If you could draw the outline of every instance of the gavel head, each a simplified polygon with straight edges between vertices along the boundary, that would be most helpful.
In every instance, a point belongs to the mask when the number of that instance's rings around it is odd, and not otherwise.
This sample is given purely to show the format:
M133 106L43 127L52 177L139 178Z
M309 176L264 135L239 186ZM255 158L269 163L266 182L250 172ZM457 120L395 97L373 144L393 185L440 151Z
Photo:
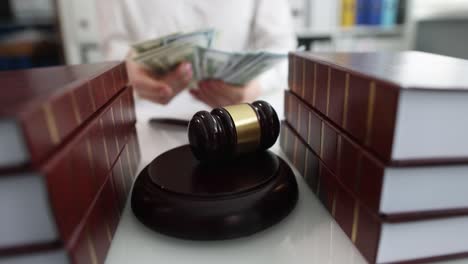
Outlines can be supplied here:
M209 160L225 160L237 156L241 154L263 150L270 148L278 138L280 126L279 120L277 114L271 105L264 101L256 101L251 104L239 104L215 109L210 112L204 111L197 112L190 121L188 132L189 141L192 151L196 158L202 161Z

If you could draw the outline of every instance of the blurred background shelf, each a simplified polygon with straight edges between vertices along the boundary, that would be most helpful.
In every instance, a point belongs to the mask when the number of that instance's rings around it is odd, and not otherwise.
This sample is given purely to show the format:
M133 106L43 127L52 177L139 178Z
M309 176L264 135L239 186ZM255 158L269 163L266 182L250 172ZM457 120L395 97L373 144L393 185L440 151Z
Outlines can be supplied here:
M342 27L332 30L327 31L323 30L322 31L316 30L312 30L305 28L301 28L296 31L298 38L316 38L336 36L336 35L358 37L385 37L402 36L404 32L404 25L399 25L390 27L380 26L372 26L356 25L358 26L346 27Z
M4 20L0 20L0 33L2 33L6 31L13 31L27 29L33 29L50 30L54 28L56 24L54 20L48 19L34 19L24 20L6 19L2 19Z
M312 52L335 51L380 51L419 50L464 58L468 57L468 0L302 0L289 0L298 43ZM35 67L67 63L72 64L102 61L104 57L99 46L98 17L95 6L95 0L1 0L0 5L0 70L21 68L27 66ZM389 3L394 6L390 9L394 13L388 21L376 15L371 22L359 15L361 3L381 3L380 8ZM7 67L6 57L16 62ZM42 52L43 58L40 62L36 59Z
M404 32L404 25L398 25L387 27L389 26L376 26L356 25L358 26L347 27L343 27L338 30L334 33L339 35L357 37L401 37Z
M336 49L336 44L345 43L347 40L352 39L358 41L364 39L367 41L374 39L376 42L383 39L392 42L401 42L404 37L404 26L401 25L389 27L377 26L367 26L357 25L359 26L346 27L342 27L329 31L317 31L305 29L300 29L296 31L298 38L299 45L302 46L311 51L317 51L320 47L329 46L329 51L332 51ZM346 51L346 46L342 48ZM351 49L353 47L347 46Z
M10 0L8 1L1 1L0 7L2 11L0 13L0 70L9 70L58 65L65 63L63 54L62 37L61 37L56 5L55 1L49 0Z

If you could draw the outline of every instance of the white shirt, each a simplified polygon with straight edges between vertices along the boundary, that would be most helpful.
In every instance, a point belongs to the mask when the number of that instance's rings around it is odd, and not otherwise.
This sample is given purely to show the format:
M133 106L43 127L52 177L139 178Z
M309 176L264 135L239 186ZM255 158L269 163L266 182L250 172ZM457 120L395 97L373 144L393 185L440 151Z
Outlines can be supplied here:
M296 43L290 9L287 0L98 0L97 5L103 51L107 59L123 59L129 51L129 46L133 43L181 31L186 32L210 27L217 31L217 35L214 41L214 48L231 51L264 50L286 53L295 48ZM286 62L259 77L263 90L281 90L286 88L287 70Z

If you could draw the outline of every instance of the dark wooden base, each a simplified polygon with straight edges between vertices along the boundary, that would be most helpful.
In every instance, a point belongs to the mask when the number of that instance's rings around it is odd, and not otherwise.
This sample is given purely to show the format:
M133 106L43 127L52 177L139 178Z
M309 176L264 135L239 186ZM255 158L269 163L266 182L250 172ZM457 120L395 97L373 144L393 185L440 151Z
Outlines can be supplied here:
M246 236L264 229L278 222L288 215L295 205L298 197L297 184L293 173L288 165L280 158L268 151L260 152L228 162L219 163L200 163L193 155L189 146L185 145L166 152L155 159L141 172L134 186L131 203L132 209L136 217L149 228L164 234L181 238L196 240L221 240Z

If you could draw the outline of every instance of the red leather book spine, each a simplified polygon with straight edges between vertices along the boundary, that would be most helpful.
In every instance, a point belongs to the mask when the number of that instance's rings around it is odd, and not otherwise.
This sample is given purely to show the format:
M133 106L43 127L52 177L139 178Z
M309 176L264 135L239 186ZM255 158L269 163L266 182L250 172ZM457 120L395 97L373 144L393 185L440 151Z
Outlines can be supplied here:
M341 185L335 175L306 144L290 126L283 122L280 142L281 146L285 153L304 178L305 181L320 200L345 233L365 258L371 263L375 263L378 247L382 223L378 216L374 214L367 208L361 204L349 190Z
M390 163L399 93L399 87L348 71L344 68L322 62L307 55L296 53L290 53L289 58L294 61L294 68L288 70L292 76L305 76L291 80L290 90L308 104L330 120L342 130L356 140L362 145L367 147L386 162Z
M135 141L130 140L128 145L126 147L122 152L121 157L114 167L111 180L117 194L118 200L117 199L119 211L122 212L124 208L126 201L132 186L134 180L136 176L136 169L137 165L135 161L139 161L130 150L134 148ZM133 135L130 136L133 137Z
M294 76L295 76L293 85L295 89L294 90L297 94L301 94L303 81L303 73L304 73L302 65L303 61L297 58L294 61L294 71L295 69Z
M74 239L69 241L66 245L66 248L69 252L71 263L79 264L83 263L104 263L113 235L115 227L111 226L118 221L119 215L115 208L115 193L112 192L110 178L109 176L102 188L93 205L90 209L84 221L76 231Z
M73 239L67 240L66 247L69 252L72 263L104 263L111 241L117 227L118 221L120 217L120 213L118 210L117 199L117 195L113 189L111 180L112 176L112 171L106 176L106 180L95 200L93 205L89 209L82 223L75 231Z
M291 53L289 53L288 56L288 86L292 91L293 87L294 79L293 74L295 73L294 68L294 55Z
M131 180L129 183L129 177L126 170L125 171L123 163L125 160L120 158L112 169L112 178L111 180L117 195L117 200L116 200L120 214L123 211L127 196L127 193L130 188ZM122 153L123 157L126 153Z
M93 205L89 209L87 214L80 226L76 229L73 239L66 242L66 246L73 264L78 264L93 263L97 264L104 263L113 237L117 227L121 213L121 209L123 205L120 200L124 194L124 201L128 196L131 185L126 185L129 187L124 190L115 190L115 182L125 182L131 184L133 180L135 172L129 169L137 166L133 163L134 157L129 157L129 149L134 148L135 141L130 140L124 147L119 156L112 169L107 176L104 184L97 195ZM132 139L133 133L130 137Z
M116 95L85 127L58 152L56 156L41 168L41 172L46 179L50 202L60 235L60 241L45 241L41 244L10 247L2 252L2 256L13 255L50 250L55 250L65 245L69 251L73 253L73 260L77 263L91 263L84 260L92 257L92 263L103 263L113 235L117 227L118 221L134 179L140 158L134 119L121 119L118 125L112 113L125 113L133 109L132 89L128 87ZM120 129L122 133L114 133Z
M344 134L335 126L320 115L291 92L285 91L285 98L289 103L288 108L285 108L288 123L297 131L300 136L307 144L319 157L328 168L341 179L344 184L351 190L368 206L375 212L378 213L381 199L381 191L385 165L373 157L371 153L365 151L355 142L349 137ZM297 116L288 119L290 115Z
M91 202L95 197L97 191L105 181L105 177L111 169L119 154L128 140L124 139L129 134L117 134L113 117L112 119L113 108L120 112L119 99L131 93L131 89L126 88L117 95L84 129L63 148L57 154L54 158L44 165L41 169L42 173L46 176L51 205L54 212L56 221L62 238L66 240L69 239L72 233L88 208ZM129 129L125 132L130 133Z
M132 170L134 171L138 171L141 159L141 153L139 145L138 136L136 132L135 128L132 128L132 135L130 139L131 142L129 150L130 152L129 156L133 159L132 162L133 167ZM134 178L135 180L136 178L136 173Z
M364 204L377 214L380 212L380 205L382 197L382 190L385 170L387 166L366 149L361 146L353 139L344 133L332 122L310 107L297 96L290 92L286 91L285 96L286 105L285 106L285 115L288 122L309 147L317 154L320 159L357 198ZM387 221L398 222L409 220L423 219L467 214L468 208L459 208L457 209L448 209L398 213L394 213L382 215Z
M353 243L367 261L371 263L376 263L382 227L384 223L391 223L393 219L386 217L377 215L362 199L343 182L342 178L335 174L318 155L307 143L291 125L287 121L282 123L280 139L280 145L286 155L293 165L299 172L307 184L335 220L340 227ZM439 256L433 256L425 258L400 261L396 263L424 263L430 261L458 258L467 256L466 252L462 253L450 254ZM414 218L398 219L398 222L409 220L423 220L425 216L421 216Z
M122 130L130 130L129 137L129 141L133 142L129 145L129 149L130 155L133 160L132 163L133 167L133 171L136 171L141 157L137 134L136 132L135 125L137 121L136 116L135 100L133 95L133 91L128 92L122 99L122 104L126 107L122 107L120 113L120 118L123 123ZM130 85L129 87L131 90L132 88Z
M136 171L140 158L136 131L135 126L136 120L134 99L131 87L129 87L128 92L122 95L118 100L119 107L114 109L114 116L116 120L116 131L126 140L124 141L129 143L123 151L122 156L113 168L112 179L111 179L113 187L117 195L119 212L122 212L128 195L136 175Z
M133 179L136 179L136 173L140 164L141 154L140 156L140 151L137 134L135 125L131 129L131 131L129 141L129 146L126 151L129 153L127 153L128 159L128 163L130 167L130 169L133 173Z
M73 231L68 239L49 243L44 243L26 247L20 247L5 253L1 256L17 257L21 258L22 254L43 254L48 252L65 251L68 256L70 263L79 264L92 263L97 264L104 263L114 235L118 225L121 214L120 210L119 197L122 193L117 193L113 185L116 179L120 176L113 173L115 168L121 166L118 164L124 164L122 168L127 169L126 173L127 181L132 182L134 172L128 168L137 167L134 163L135 157L130 157L128 149L139 148L133 145L138 143L134 140L130 140L123 148L120 152L110 171L105 175L103 184L99 187L79 223ZM129 138L134 138L134 130ZM129 161L133 164L128 163Z
M62 93L55 96L41 106L21 113L20 119L22 128L26 139L32 165L37 167L41 163L69 139L75 131L87 121L94 113L100 109L128 83L128 78L125 73L125 65L122 63L107 70L102 74L91 79L77 81L64 88Z

